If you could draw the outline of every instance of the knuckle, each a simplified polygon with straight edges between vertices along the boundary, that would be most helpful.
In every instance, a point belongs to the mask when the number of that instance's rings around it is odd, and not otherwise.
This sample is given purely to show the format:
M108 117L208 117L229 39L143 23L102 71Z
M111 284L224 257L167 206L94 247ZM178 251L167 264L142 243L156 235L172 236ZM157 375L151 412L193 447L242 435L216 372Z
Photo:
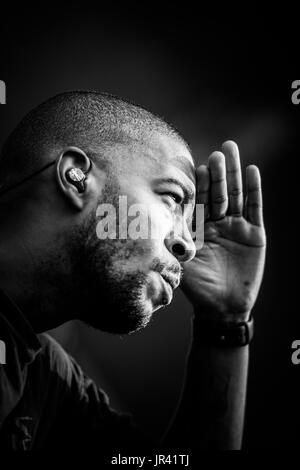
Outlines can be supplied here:
M262 207L262 205L260 203L256 202L252 202L248 204L248 207L255 209L261 209Z
M227 202L227 196L222 194L222 195L217 196L215 197L213 202L216 204L223 204Z
M250 188L249 188L248 192L249 194L251 193L255 193L260 192L261 189L260 186L255 186Z
M211 181L215 184L220 184L225 182L225 178L223 177L217 177L215 178Z
M242 194L242 190L239 188L234 188L230 190L230 196L237 197L241 196Z

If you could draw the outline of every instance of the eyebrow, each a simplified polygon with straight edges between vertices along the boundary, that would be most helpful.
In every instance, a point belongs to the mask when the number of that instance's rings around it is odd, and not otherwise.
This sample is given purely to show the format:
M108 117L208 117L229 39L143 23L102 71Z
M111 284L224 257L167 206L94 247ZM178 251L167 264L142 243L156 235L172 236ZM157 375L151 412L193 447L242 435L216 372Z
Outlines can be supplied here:
M195 192L185 186L181 181L176 178L172 177L167 177L163 178L160 178L155 182L160 183L175 184L181 188L184 194L184 203L186 203L193 200L195 197Z
M175 163L177 168L184 172L192 181L195 176L195 167L193 163L188 159L186 157L179 155L175 155L177 156L173 157L171 163L173 164Z

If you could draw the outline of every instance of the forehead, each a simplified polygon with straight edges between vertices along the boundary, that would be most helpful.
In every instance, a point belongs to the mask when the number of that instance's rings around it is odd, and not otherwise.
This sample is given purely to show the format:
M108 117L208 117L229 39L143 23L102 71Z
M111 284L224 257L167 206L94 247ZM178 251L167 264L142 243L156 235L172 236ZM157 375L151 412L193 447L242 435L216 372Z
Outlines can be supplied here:
M160 170L163 169L178 170L183 173L195 184L195 168L193 159L186 145L177 139L173 137L162 135L155 135L149 144L147 155L148 159L152 159Z
M130 146L123 148L119 155L118 162L119 169L122 173L130 172L148 179L158 176L173 177L171 176L179 177L190 186L195 186L196 177L195 176L195 167L193 159L190 152L184 143L173 137L159 134L155 134L145 141L139 141Z

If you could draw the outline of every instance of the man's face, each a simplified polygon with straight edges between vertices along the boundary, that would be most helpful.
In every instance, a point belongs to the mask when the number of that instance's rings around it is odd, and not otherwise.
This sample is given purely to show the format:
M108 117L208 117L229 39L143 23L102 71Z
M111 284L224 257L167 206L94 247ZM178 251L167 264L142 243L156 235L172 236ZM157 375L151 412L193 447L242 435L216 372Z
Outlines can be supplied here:
M110 149L113 169L108 178L106 186L96 207L88 216L80 232L81 254L77 243L72 244L78 262L74 268L80 275L80 288L88 300L80 318L91 326L113 333L124 334L136 331L146 326L155 311L171 302L174 288L179 284L182 269L180 263L192 259L195 253L195 248L187 226L192 217L195 193L195 171L192 158L186 147L175 139L157 134L148 145L135 144L134 148L119 144ZM103 239L99 234L102 219L95 214L104 214L102 204L110 203L116 210L115 237ZM132 226L136 227L136 220L148 220L148 231L146 237L132 237ZM124 203L128 210L138 208L146 211L149 219L136 219L141 213L135 210L124 220ZM190 204L185 209L183 204ZM121 204L123 208L121 215L120 210Z

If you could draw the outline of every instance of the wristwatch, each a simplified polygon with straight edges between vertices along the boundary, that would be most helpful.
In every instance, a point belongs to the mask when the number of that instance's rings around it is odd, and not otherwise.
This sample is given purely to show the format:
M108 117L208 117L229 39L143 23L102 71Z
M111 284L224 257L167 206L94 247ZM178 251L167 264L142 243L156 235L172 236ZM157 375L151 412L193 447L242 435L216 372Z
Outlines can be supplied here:
M206 320L196 320L197 325L196 328L194 326L195 334L195 339L207 344L213 345L219 347L239 347L248 345L252 339L254 332L254 321L251 315L248 321L240 322L217 322Z

